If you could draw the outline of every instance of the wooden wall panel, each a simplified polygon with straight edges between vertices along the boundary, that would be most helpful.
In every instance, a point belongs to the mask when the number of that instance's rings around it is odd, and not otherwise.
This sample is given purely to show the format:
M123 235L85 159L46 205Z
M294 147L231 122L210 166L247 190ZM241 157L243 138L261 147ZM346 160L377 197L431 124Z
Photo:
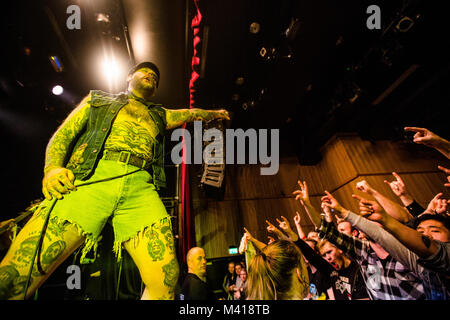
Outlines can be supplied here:
M317 195L322 194L324 189L334 190L348 181L356 177L357 173L352 164L351 160L346 151L345 146L338 138L332 138L326 145L322 151L322 161L314 166L299 166L300 170L300 176L302 180L309 182L309 191L311 195Z
M239 244L240 237L239 232L242 228L241 216L239 213L239 204L234 201L209 201L205 203L194 202L193 205L196 245L204 248L207 259L208 258L222 257L228 255L228 247L231 245Z
M450 165L450 161L444 157L438 152L430 148L416 144L412 144L390 141L381 141L371 142L354 135L347 135L339 138L345 147L347 153L358 175L378 174L389 173L393 171L399 172L433 172L437 171L437 164Z
M279 170L276 175L260 175L260 165L231 165L226 168L225 200L252 199L269 198L289 196L295 190L298 176L298 161L294 158L289 158L280 163Z

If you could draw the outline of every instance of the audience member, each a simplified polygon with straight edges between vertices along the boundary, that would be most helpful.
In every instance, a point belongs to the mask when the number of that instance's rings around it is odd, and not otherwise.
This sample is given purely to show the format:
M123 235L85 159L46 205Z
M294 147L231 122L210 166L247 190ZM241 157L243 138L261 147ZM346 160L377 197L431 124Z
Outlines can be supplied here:
M285 240L276 240L276 241L264 247L262 251L255 256L250 263L248 270L247 291L247 299L252 300L299 300L303 299L307 296L309 288L309 281L305 263L302 257L302 253L292 242Z
M365 284L361 275L359 266L345 255L341 250L327 240L323 239L317 244L317 248L324 259L336 269L330 274L330 281L332 288L332 294L330 294L330 299L335 300L365 300L369 299Z
M330 280L331 273L334 272L334 268L315 251L317 242L313 239L308 239L302 240L299 235L292 231L289 221L282 215L282 221L277 219L280 228L301 251L307 266L308 274L310 282L309 292L306 299L317 300L322 300L329 299L330 296L334 296L330 291L332 290ZM282 231L276 231L277 235Z
M183 300L216 300L214 293L209 286L206 281L206 258L205 253L203 249L199 247L194 247L189 250L186 257L188 268L188 272L182 285L180 299Z
M239 276L241 280L238 287L237 284L234 288L234 300L245 300L246 296L246 291L245 293L247 282L246 284L247 276L247 272L245 268L242 268Z
M231 260L228 264L227 274L225 275L222 286L224 290L227 295L227 300L232 300L232 288L231 286L235 285L237 274L236 276L235 269L235 263Z

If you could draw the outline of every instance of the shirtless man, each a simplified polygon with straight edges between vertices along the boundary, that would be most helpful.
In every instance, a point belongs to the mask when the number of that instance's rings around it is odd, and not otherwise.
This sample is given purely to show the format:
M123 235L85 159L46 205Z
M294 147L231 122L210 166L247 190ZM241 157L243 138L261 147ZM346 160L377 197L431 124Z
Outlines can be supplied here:
M111 94L99 91L91 91L72 112L54 134L47 146L42 191L46 198L34 215L17 236L0 265L0 299L18 299L30 297L44 282L55 269L80 246L84 245L80 260L91 250L95 251L104 223L112 223L115 237L114 250L120 260L122 246L127 250L137 266L146 287L141 299L173 299L179 272L174 245L170 218L156 190L165 185L164 162L164 131L195 120L209 121L216 119L229 119L228 111L222 110L185 109L170 110L150 102L159 84L159 70L152 62L143 62L134 67L127 76L128 91L120 94ZM43 229L44 237L38 259L32 261Z

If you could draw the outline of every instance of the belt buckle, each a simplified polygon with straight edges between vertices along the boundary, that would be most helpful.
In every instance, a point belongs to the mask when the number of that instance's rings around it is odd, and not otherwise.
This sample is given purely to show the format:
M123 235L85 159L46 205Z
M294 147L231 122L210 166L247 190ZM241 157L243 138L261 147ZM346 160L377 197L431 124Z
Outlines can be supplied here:
M120 162L124 162L122 163L128 164L131 156L131 152L127 151L120 151L118 160L116 161ZM122 155L126 155L126 159L125 161L121 160L123 159Z

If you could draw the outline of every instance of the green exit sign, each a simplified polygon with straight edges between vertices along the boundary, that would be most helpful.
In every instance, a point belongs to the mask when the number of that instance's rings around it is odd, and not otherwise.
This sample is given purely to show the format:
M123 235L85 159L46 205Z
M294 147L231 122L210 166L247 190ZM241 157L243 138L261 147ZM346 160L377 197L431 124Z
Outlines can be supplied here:
M237 254L238 252L238 248L236 247L229 247L228 251L230 255L231 254Z

